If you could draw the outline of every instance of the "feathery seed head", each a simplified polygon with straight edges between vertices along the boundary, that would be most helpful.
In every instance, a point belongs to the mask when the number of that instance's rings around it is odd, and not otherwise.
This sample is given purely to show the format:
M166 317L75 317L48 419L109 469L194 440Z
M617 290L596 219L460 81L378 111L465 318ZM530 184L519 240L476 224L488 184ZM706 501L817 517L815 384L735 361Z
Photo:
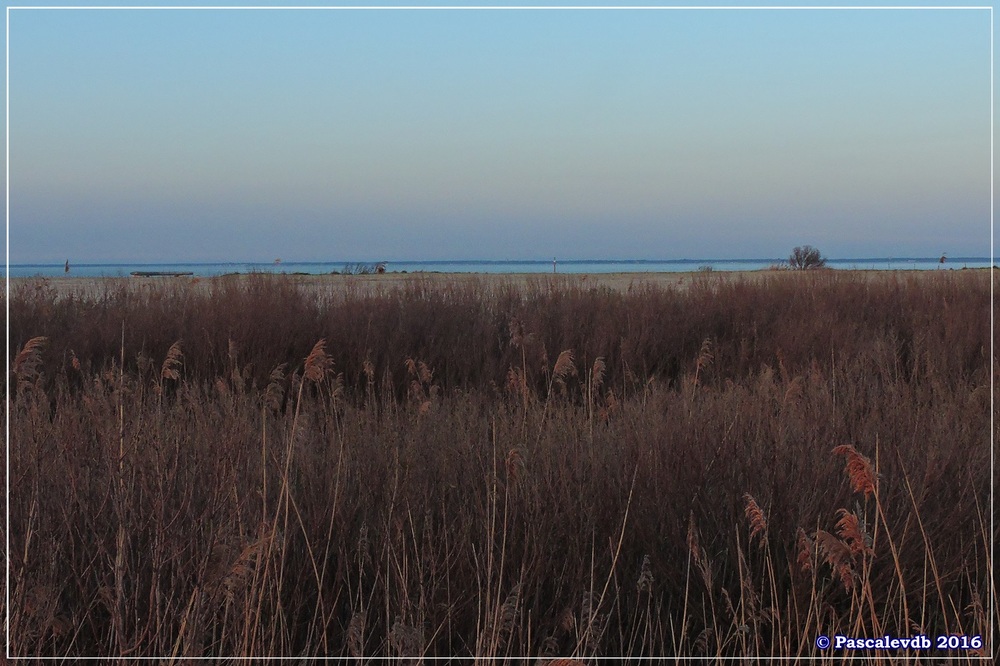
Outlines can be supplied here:
M745 515L750 522L751 528L750 540L752 541L755 536L759 534L763 535L760 545L762 546L766 538L767 522L765 514L754 498L750 493L744 493L745 503Z
M326 339L320 339L314 346L312 350L306 359L305 365L304 378L317 383L322 382L326 375L332 368L333 364L332 359L326 352Z
M181 365L181 361L183 354L181 347L181 341L179 340L171 345L161 367L161 379L179 380L179 373L178 369Z
M831 450L835 454L844 454L848 460L846 469L851 482L852 487L855 492L863 492L866 497L877 492L877 478L870 459L860 453L852 445L840 445Z

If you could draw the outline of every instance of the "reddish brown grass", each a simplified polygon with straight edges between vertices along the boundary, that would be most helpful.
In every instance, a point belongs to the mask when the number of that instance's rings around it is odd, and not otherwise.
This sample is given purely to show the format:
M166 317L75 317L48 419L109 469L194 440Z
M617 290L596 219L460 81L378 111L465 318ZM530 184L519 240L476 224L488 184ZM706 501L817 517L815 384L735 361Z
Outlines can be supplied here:
M599 663L604 656L649 657L825 657L814 644L817 634L989 633L994 598L989 519L990 388L989 281L981 272L858 280L834 271L751 282L700 280L683 290L638 288L631 292L497 283L432 286L417 280L396 290L318 295L262 275L147 290L119 286L89 298L59 298L43 285L14 288L9 305L13 361L6 388L10 402L10 631L12 655L203 657L295 655L304 660L444 657L514 663L563 658ZM946 300L948 321L936 314Z

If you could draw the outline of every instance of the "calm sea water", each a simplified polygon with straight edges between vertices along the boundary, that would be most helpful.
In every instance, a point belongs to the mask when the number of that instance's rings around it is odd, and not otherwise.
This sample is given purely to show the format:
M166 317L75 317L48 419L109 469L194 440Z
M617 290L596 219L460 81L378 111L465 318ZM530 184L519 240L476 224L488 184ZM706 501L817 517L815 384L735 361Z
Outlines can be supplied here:
M11 277L110 277L129 276L133 271L188 272L204 277L249 272L324 274L343 272L360 264L374 268L376 262L284 262L279 264L271 263L182 263L140 264L72 264L68 275L63 264L12 264L9 268ZM700 270L725 271L748 271L765 269L782 261L777 259L725 260L713 259L679 260L581 260L556 261L555 272L568 274L634 272L696 272ZM502 274L525 273L553 273L553 261L399 261L385 263L387 272L445 272ZM928 270L990 267L991 262L989 257L951 257L942 265L937 258L876 258L827 260L827 266L836 269L893 270Z

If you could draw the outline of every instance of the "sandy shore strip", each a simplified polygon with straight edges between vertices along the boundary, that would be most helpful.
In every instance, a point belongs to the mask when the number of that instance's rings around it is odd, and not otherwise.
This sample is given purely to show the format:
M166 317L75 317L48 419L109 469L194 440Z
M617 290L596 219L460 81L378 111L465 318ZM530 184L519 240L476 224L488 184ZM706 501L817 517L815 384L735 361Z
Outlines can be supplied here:
M50 288L59 296L96 296L119 289L154 289L164 287L187 287L207 290L233 280L268 279L289 281L306 290L321 293L332 289L365 293L417 285L430 286L478 285L495 286L508 284L517 287L550 287L609 288L623 292L644 287L685 288L695 284L710 284L728 281L847 279L876 280L904 276L931 279L960 275L980 275L986 278L987 269L926 271L922 270L845 270L829 269L818 271L791 271L769 270L747 271L593 273L569 274L523 273L445 273L427 272L356 275L326 274L318 275L278 274L258 273L203 277L49 277L10 278L11 292L24 288Z

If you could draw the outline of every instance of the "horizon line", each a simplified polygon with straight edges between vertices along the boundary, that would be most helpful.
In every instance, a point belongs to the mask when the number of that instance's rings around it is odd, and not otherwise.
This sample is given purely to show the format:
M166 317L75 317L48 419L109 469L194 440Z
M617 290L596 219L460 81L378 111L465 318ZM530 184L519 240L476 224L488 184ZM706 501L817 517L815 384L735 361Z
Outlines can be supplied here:
M229 265L252 264L275 265L328 264L391 264L395 263L418 264L503 264L566 263L680 263L711 262L786 262L788 257L772 257L724 258L720 257L666 258L579 258L559 259L555 257L551 260L546 258L528 259L471 259L467 258L433 259L362 260L356 259L334 260L310 260L306 259L284 260L219 260L215 261L195 260L139 260L135 261L119 260L69 262L71 266L161 265ZM939 261L942 255L915 256L883 256L824 258L828 262L869 261L915 261L928 260ZM65 260L52 263L40 262L8 263L9 267L59 267L65 265ZM991 260L990 256L960 255L949 257L945 256L946 262L965 260Z

